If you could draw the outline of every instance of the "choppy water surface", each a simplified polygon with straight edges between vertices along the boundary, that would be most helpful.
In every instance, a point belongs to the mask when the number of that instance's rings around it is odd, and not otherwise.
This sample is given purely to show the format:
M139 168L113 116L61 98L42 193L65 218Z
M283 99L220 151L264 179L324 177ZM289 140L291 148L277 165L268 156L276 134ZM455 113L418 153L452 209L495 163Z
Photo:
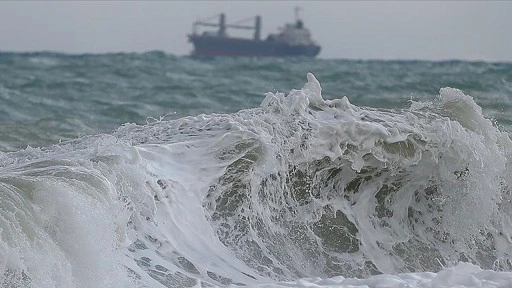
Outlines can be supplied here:
M71 55L48 53L0 53L0 149L0 282L7 287L213 287L217 286L294 287L313 285L324 287L392 287L397 284L412 287L481 287L506 287L512 285L511 150L510 138L512 65L504 63L458 62L238 59L215 59L202 61L155 52L140 54Z

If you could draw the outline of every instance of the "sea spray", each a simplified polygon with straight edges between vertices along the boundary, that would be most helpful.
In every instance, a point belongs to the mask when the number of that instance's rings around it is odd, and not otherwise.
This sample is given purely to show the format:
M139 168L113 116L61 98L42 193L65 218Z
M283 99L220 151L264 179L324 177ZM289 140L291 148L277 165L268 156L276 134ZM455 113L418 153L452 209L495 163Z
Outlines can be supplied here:
M507 170L510 141L507 134L499 131L475 109L463 109L477 107L471 99L455 89L442 89L439 102L431 104L434 109L379 110L352 106L347 99L319 101L320 85L308 74L309 81L305 88L286 95L282 93L269 94L262 104L263 112L251 129L260 128L257 134L263 147L246 154L246 162L232 162L229 172L209 194L207 205L212 222L221 240L254 268L272 278L341 275L365 277L372 274L437 270L460 261L472 261L484 267L509 269L508 248L497 252L493 243L509 236L498 233L510 218L509 211L499 211L500 202L508 197ZM453 101L461 102L459 109Z
M119 264L119 259L122 255L118 231L120 223L116 217L119 207L115 187L98 171L93 169L89 159L81 159L80 151L74 151L75 156L69 155L53 154L45 156L40 152L33 150L31 154L39 154L41 158L23 161L17 165L4 166L0 180L0 227L2 243L0 253L2 277L1 282L8 287L107 287L130 282L126 270ZM13 153L13 157L24 153Z

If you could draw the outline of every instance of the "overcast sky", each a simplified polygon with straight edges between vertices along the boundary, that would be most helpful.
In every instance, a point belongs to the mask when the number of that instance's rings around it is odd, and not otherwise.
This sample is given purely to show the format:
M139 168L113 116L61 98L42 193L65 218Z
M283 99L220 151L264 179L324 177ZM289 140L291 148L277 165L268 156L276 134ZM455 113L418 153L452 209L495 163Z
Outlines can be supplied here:
M315 39L322 47L320 58L377 59L414 59L437 60L456 59L512 62L512 1L506 1L438 1L357 1L353 2L339 1L157 1L54 1L0 1L0 51L37 51L46 50L71 53L133 52L159 50L178 55L188 55L192 49L192 44L186 41L193 22L222 12L226 14L228 23L261 14L263 23L262 37L274 32L285 23L294 21L294 6L302 7L301 17Z

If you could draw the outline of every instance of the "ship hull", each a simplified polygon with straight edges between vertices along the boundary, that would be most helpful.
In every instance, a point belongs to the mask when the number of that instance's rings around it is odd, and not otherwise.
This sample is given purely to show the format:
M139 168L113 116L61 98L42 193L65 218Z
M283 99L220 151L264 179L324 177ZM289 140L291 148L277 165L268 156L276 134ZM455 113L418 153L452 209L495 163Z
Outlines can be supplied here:
M320 51L320 46L314 45L290 45L286 43L275 41L263 41L239 38L232 38L203 35L189 35L189 41L193 43L194 49L191 56L205 56L209 57L213 56L250 57L291 57L296 56L315 57Z

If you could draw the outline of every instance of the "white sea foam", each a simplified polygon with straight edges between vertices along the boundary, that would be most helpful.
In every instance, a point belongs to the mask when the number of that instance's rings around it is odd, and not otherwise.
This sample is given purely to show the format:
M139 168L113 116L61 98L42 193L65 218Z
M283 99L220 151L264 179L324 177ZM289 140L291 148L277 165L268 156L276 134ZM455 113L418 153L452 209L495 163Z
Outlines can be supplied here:
M415 288L440 288L457 287L461 288L486 287L510 287L512 284L512 272L497 272L489 270L483 270L479 267L469 263L460 263L453 267L444 269L437 273L430 272L408 273L403 273L392 275L383 274L370 277L366 279L345 278L341 276L326 279L318 278L306 278L294 281L278 283L257 285L256 287L267 288L290 287L321 287L344 288L365 288L369 287L390 288L402 287Z
M510 172L510 139L483 117L479 108L470 97L455 89L441 89L438 102L426 105L414 104L408 110L378 110L352 105L348 99L323 100L319 82L310 73L305 88L288 93L268 93L260 108L224 115L203 115L170 121L159 121L143 126L125 125L112 134L84 138L45 149L29 149L1 155L0 196L0 283L10 287L244 287L512 287L512 274L510 270L512 262Z

